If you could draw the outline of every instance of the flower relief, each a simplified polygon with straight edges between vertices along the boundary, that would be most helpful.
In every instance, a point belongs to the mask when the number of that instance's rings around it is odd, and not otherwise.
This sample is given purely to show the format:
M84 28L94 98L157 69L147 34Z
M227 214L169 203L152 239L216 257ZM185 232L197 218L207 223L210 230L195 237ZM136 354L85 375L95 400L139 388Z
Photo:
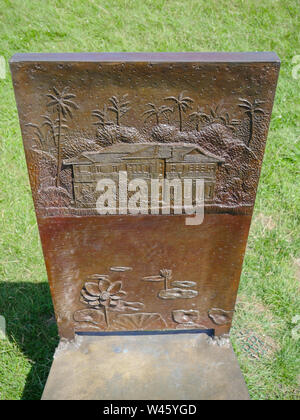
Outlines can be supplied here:
M121 297L126 295L125 291L121 290L122 286L122 282L120 281L112 282L109 280L109 276L103 275L101 276L95 275L91 277L98 280L98 282L86 282L81 292L81 302L87 304L95 309L99 309L102 307L114 307L118 306L118 302L121 298Z
M161 269L158 275L153 276L149 276L142 278L143 281L154 282L163 282L164 288L158 292L158 297L162 299L177 299L179 298L188 299L196 297L198 295L198 291L190 288L191 287L195 287L196 283L191 281L181 280L171 281L172 277L172 270L168 269Z
M110 324L109 311L124 311L126 310L137 311L144 305L139 302L127 302L122 299L127 293L122 290L122 282L118 281L112 282L108 275L93 274L89 279L96 281L87 281L82 288L80 302L89 306L89 310L85 309L81 310L75 312L74 317L75 321L84 322L91 322L98 325L100 319L104 317L105 326L109 327Z

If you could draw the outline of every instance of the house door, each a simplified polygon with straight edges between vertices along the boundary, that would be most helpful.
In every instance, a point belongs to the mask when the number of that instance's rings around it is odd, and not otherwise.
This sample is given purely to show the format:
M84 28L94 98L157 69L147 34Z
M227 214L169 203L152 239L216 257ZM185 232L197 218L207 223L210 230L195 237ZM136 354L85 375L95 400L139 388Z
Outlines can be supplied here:
M165 163L164 159L158 159L157 163L158 167L158 174L159 178L164 178L165 174Z

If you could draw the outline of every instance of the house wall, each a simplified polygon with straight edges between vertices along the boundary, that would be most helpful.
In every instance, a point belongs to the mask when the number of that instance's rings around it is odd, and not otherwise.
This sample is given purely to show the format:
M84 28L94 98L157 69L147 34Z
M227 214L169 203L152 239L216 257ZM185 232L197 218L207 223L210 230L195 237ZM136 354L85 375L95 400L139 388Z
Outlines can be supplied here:
M151 179L165 176L167 180L178 179L204 179L205 186L204 191L205 203L212 202L214 195L217 163L185 162L166 163L163 159L140 159L119 163L103 164L95 163L80 165L74 165L74 187L76 207L83 208L95 208L97 199L99 194L96 190L97 182L101 179L107 178L113 180L118 186L119 176L119 171L127 171L128 182L133 179L138 178L146 180L148 185L149 197L149 203L151 196ZM195 197L196 189L195 183L193 183L193 197ZM174 198L172 189L171 191L171 205ZM184 196L184 186L182 186L182 196Z

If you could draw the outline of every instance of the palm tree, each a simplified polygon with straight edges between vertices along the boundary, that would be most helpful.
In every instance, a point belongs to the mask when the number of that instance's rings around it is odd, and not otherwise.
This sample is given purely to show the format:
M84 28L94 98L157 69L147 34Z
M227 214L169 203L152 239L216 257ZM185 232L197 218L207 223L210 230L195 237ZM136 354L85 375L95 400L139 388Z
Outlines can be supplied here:
M41 115L42 118L43 116L44 121L41 125L40 128L37 124L29 123L25 126L29 126L34 128L35 129L34 133L38 139L39 141L40 146L42 150L45 150L46 145L48 138L48 136L49 130L51 134L53 139L54 145L56 145L56 143L55 136L56 138L55 129L55 124L48 115ZM45 125L49 127L49 129L46 134L42 133L42 129Z
M37 124L29 123L25 125L27 126L35 128L34 133L39 141L40 148L43 150L44 150L44 145L46 140L40 128Z
M49 115L42 115L43 119L44 117L44 122L42 123L42 127L46 126L48 127L50 132L52 136L54 145L57 146L56 139L56 130L58 127L54 124L58 121L53 122Z
M183 113L185 113L188 108L191 109L192 109L191 105L190 104L194 102L193 99L192 99L188 97L184 97L184 92L181 92L178 97L179 98L173 97L175 96L166 97L165 100L170 100L174 102L178 108L179 118L179 127L181 132L182 130L182 119Z
M209 116L205 113L204 113L202 108L199 106L198 105L197 111L194 112L189 115L190 119L196 123L196 130L199 131L200 125L200 123L204 120L208 121L209 120Z
M99 126L103 128L107 125L111 125L113 124L112 122L108 120L107 112L107 108L105 104L103 107L103 111L99 110L93 110L91 114L99 120L92 124Z
M205 121L207 123L205 124L221 123L234 131L235 131L236 127L240 122L239 120L235 119L230 119L229 113L222 114L221 104L218 104L215 108L211 108L209 114L205 113L202 108L198 107L197 111L190 114L190 119L195 121L196 123L196 130L199 131L199 129L201 121Z
M249 116L250 124L249 136L248 145L249 147L252 142L255 126L255 115L256 113L260 113L265 114L265 112L261 107L260 109L259 105L265 102L257 99L254 100L253 104L247 100L245 99L240 98L238 99L242 102L239 106L245 109L245 113Z
M47 107L51 107L53 110L53 112L57 112L58 117L56 121L58 130L57 135L58 158L57 159L57 169L56 186L59 187L60 182L59 178L62 164L62 143L61 145L62 129L67 128L67 126L62 124L66 119L68 115L72 118L72 109L79 109L76 103L70 100L77 95L68 92L68 87L64 88L60 93L54 86L53 89L54 94L47 94L46 96L50 98L50 102L48 102Z
M236 128L240 123L240 121L236 119L230 119L229 113L226 112L225 115L220 116L220 119L226 127L230 128L234 133L236 129Z
M222 119L221 111L222 113L221 104L219 104L214 107L216 108L211 107L210 109L210 113L208 114L203 113L203 118L206 120L207 124L219 123L223 120Z
M121 117L131 109L128 105L130 104L130 102L125 100L129 94L125 94L120 100L117 96L113 96L108 100L110 101L112 105L108 109L115 113L116 115L116 125L120 126L120 121Z
M145 115L146 115L145 121L152 117L155 117L157 125L159 124L159 120L160 116L164 116L168 121L168 118L167 113L172 113L173 111L173 109L164 105L157 107L155 104L149 103L148 102L147 106L151 107L142 114Z

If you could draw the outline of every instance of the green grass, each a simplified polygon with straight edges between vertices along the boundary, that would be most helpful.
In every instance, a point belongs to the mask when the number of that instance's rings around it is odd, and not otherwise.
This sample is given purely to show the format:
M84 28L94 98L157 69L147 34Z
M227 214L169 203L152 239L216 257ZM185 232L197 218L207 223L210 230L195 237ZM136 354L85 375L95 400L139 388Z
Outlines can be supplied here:
M253 399L299 399L299 341L292 337L293 317L300 313L299 296L300 265L300 200L299 93L300 71L298 80L292 77L292 58L299 53L299 0L219 0L215 1L189 0L116 0L64 1L0 0L0 54L8 60L15 52L108 51L242 51L275 50L282 60L282 66L255 210L242 277L232 337L239 361ZM52 320L53 312L38 235L26 169L11 80L8 72L6 79L0 82L0 314L6 316L8 339L0 341L0 399L40 399L58 338L56 327ZM258 338L260 344L254 347L250 337Z

